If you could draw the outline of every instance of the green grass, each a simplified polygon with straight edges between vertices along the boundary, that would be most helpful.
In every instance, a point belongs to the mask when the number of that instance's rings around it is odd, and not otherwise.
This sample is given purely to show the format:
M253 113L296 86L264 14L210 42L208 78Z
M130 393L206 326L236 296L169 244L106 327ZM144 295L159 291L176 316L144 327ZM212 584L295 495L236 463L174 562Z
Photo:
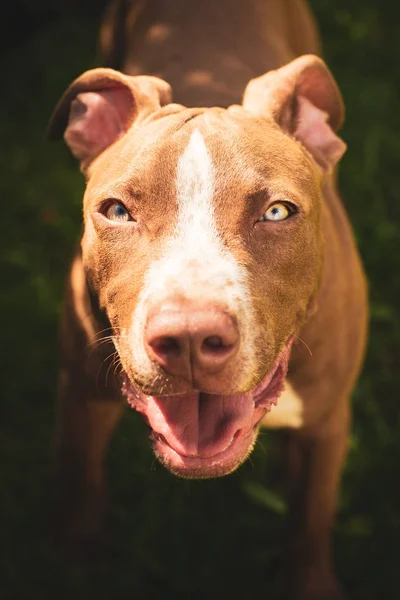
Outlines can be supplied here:
M264 434L252 458L235 475L211 482L184 482L174 478L153 461L144 424L137 415L127 411L113 443L109 459L112 498L108 526L108 551L101 565L88 571L73 566L52 546L49 519L52 508L52 433L55 410L54 395L58 359L56 338L64 275L80 232L83 180L63 144L49 145L44 136L46 122L57 98L71 79L94 64L98 19L78 11L75 20L67 14L41 26L26 40L11 41L3 70L0 179L2 207L1 295L2 333L2 417L0 422L1 456L1 509L0 537L2 544L0 598L26 599L69 598L135 598L272 597L281 561L285 505L273 483L271 467L275 452L275 434ZM400 67L400 9L390 1L312 0L323 34L326 58L340 84L348 110L343 136L349 148L340 169L341 189L354 226L370 282L371 310L371 336L365 368L354 396L354 423L335 533L336 563L352 600L394 600L399 597L400 513L399 490L400 460L400 424L399 395L400 321L397 309L400 289L399 251L400 233Z

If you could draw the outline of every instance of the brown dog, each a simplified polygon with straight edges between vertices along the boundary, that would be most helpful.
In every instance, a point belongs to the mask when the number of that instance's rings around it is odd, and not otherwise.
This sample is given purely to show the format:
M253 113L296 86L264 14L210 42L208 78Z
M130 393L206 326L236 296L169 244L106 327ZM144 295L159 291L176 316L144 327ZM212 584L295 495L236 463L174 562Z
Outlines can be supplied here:
M208 0L201 2L150 0L125 4L124 19L113 4L102 35L105 52L111 54L118 40L124 39L122 72L99 68L82 74L68 89L54 112L49 134L56 140L63 135L88 179L84 203L85 230L80 249L73 262L67 290L62 332L65 365L62 373L59 436L60 469L71 511L68 529L77 537L91 536L99 527L104 492L103 457L110 437L123 409L120 389L134 408L143 413L151 428L155 452L168 469L184 477L216 477L233 471L251 452L260 425L288 428L291 524L289 598L337 600L341 595L331 568L329 539L349 427L349 397L360 367L366 332L366 285L350 228L335 188L334 167L346 148L335 132L343 121L343 105L335 82L320 58L314 23L301 0L270 1ZM108 386L98 375L100 363L116 349L121 371ZM97 353L91 349L96 339L104 342ZM171 84L177 103L171 103Z

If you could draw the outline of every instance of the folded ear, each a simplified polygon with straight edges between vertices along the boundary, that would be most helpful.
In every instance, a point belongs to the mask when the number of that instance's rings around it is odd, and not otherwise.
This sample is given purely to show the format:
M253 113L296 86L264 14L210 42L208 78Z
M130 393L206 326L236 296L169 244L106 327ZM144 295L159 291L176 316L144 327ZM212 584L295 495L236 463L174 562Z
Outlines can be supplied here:
M138 118L146 116L171 101L171 90L169 84L155 77L145 76L131 77L111 69L97 68L86 72L76 79L66 91L58 103L51 118L48 133L50 140L57 140L63 136L72 153L81 161L81 169L84 171L93 159L125 133Z
M304 55L294 60L283 67L250 81L245 91L243 105L245 109L257 115L272 117L283 129L301 142L308 150L324 171L330 171L345 152L347 145L334 133L343 124L344 114L344 106L339 90L328 68L321 59L313 55Z

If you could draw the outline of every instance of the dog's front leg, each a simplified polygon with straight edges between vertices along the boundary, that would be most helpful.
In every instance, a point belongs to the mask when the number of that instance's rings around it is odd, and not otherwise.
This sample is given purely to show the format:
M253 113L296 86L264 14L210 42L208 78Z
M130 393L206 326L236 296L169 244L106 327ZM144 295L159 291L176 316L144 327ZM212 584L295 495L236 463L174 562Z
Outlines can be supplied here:
M286 446L289 474L289 570L286 582L289 600L343 600L344 597L334 573L331 557L331 530L335 514L341 471L346 454L349 425L349 411L347 403L343 403L328 426L310 431L299 431L287 433Z
M79 550L86 554L96 550L98 534L101 528L106 502L106 488L103 462L110 438L122 414L124 406L123 401L113 398L88 398L75 382L74 374L63 370L60 379L60 391L56 448L59 514L57 516L57 528L64 544L71 545L74 550Z

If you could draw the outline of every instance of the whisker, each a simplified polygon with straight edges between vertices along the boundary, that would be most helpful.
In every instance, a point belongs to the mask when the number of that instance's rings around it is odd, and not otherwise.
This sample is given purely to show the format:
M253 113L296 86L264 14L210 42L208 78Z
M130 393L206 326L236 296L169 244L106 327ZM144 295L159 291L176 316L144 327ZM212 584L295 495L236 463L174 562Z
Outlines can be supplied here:
M103 344L107 342L113 341L111 337L110 339L99 340L90 350L88 357L90 358L97 349ZM116 352L115 346L113 352ZM87 347L89 348L89 343ZM110 355L109 353L108 357Z
M120 359L119 356L114 357L116 358L113 370L113 374L116 376L119 376L123 370L123 367ZM117 369L119 369L119 373L117 373Z
M310 355L311 356L312 356L312 352L308 345L307 344L302 338L297 335L294 335L294 337L300 341L305 346L308 351Z
M106 336L102 338L95 340L92 341L87 344L87 347L93 346L97 346L102 344L106 342L113 341L116 337L117 336L113 336L109 335L111 336Z
M92 356L93 352L97 349L103 344L112 342L115 346L115 342L120 339L129 339L129 336L119 335L109 335L101 338L88 343L86 347L92 347L88 357Z
M250 455L249 457L248 455L247 459L250 463L252 467L253 471L254 473L255 471L255 466L253 461Z
M110 353L104 358L99 367L97 371L96 378L96 388L98 392L100 392L99 387L99 379L101 370L106 361L110 359L111 356L115 355L116 351L115 349L114 351ZM106 377L106 387L107 385L107 375Z
M105 384L107 388L108 382L108 378L110 370L114 364L114 363L116 359L117 355L116 351L115 353L114 351L112 360L110 360L109 366L108 366L106 374L106 380Z

